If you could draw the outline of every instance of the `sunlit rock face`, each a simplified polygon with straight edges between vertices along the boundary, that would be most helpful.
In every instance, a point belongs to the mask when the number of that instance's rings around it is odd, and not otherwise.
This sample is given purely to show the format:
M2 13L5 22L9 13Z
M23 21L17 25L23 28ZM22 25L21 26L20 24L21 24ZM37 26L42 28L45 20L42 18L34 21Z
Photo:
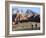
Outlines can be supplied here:
M28 21L39 22L40 22L40 16L41 15L37 14L29 9L27 9L27 10L24 14L22 10L17 10L17 11L15 14L14 13L12 18L14 22L25 21L25 20Z

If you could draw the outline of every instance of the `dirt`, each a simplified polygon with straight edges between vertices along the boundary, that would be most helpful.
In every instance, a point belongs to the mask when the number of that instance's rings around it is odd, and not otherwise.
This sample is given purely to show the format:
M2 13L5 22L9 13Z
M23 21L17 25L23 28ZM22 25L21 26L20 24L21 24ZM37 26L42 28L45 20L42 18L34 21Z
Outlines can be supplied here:
M13 31L24 30L40 30L40 23L36 22L26 22L22 23L19 23L15 25L12 25L12 29Z

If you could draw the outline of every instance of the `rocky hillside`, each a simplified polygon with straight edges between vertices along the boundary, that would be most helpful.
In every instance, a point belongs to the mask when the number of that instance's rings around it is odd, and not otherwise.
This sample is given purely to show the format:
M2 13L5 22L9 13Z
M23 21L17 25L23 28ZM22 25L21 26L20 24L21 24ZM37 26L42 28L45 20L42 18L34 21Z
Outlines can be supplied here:
M36 22L40 22L40 15L35 13L35 12L32 11L28 9L27 10L25 14L21 13L23 14L17 13L12 15L12 21L14 22L18 22L16 23L21 22L21 23L24 22L30 22L28 21Z

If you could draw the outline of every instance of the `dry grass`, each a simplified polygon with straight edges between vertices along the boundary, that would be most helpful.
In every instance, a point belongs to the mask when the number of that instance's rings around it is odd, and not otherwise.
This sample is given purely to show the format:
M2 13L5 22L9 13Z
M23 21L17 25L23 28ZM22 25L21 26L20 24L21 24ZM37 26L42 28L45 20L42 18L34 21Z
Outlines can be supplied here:
M32 28L34 28L38 29L36 28L40 27L40 23L34 22L26 22L22 23L19 23L15 25L13 25L13 29L12 27L13 31L17 30L15 31L20 30L32 30ZM37 24L37 27L35 27L35 24ZM32 26L33 24L33 27Z

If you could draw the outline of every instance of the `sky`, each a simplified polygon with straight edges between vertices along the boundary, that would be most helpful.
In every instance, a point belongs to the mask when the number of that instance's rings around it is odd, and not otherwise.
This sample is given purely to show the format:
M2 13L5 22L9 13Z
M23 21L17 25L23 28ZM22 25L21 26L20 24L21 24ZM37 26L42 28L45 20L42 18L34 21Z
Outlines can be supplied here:
M22 10L24 14L27 10L28 9L29 9L38 14L40 14L40 8L38 7L19 7L13 6L12 9L13 14L16 13L17 8L20 12Z

